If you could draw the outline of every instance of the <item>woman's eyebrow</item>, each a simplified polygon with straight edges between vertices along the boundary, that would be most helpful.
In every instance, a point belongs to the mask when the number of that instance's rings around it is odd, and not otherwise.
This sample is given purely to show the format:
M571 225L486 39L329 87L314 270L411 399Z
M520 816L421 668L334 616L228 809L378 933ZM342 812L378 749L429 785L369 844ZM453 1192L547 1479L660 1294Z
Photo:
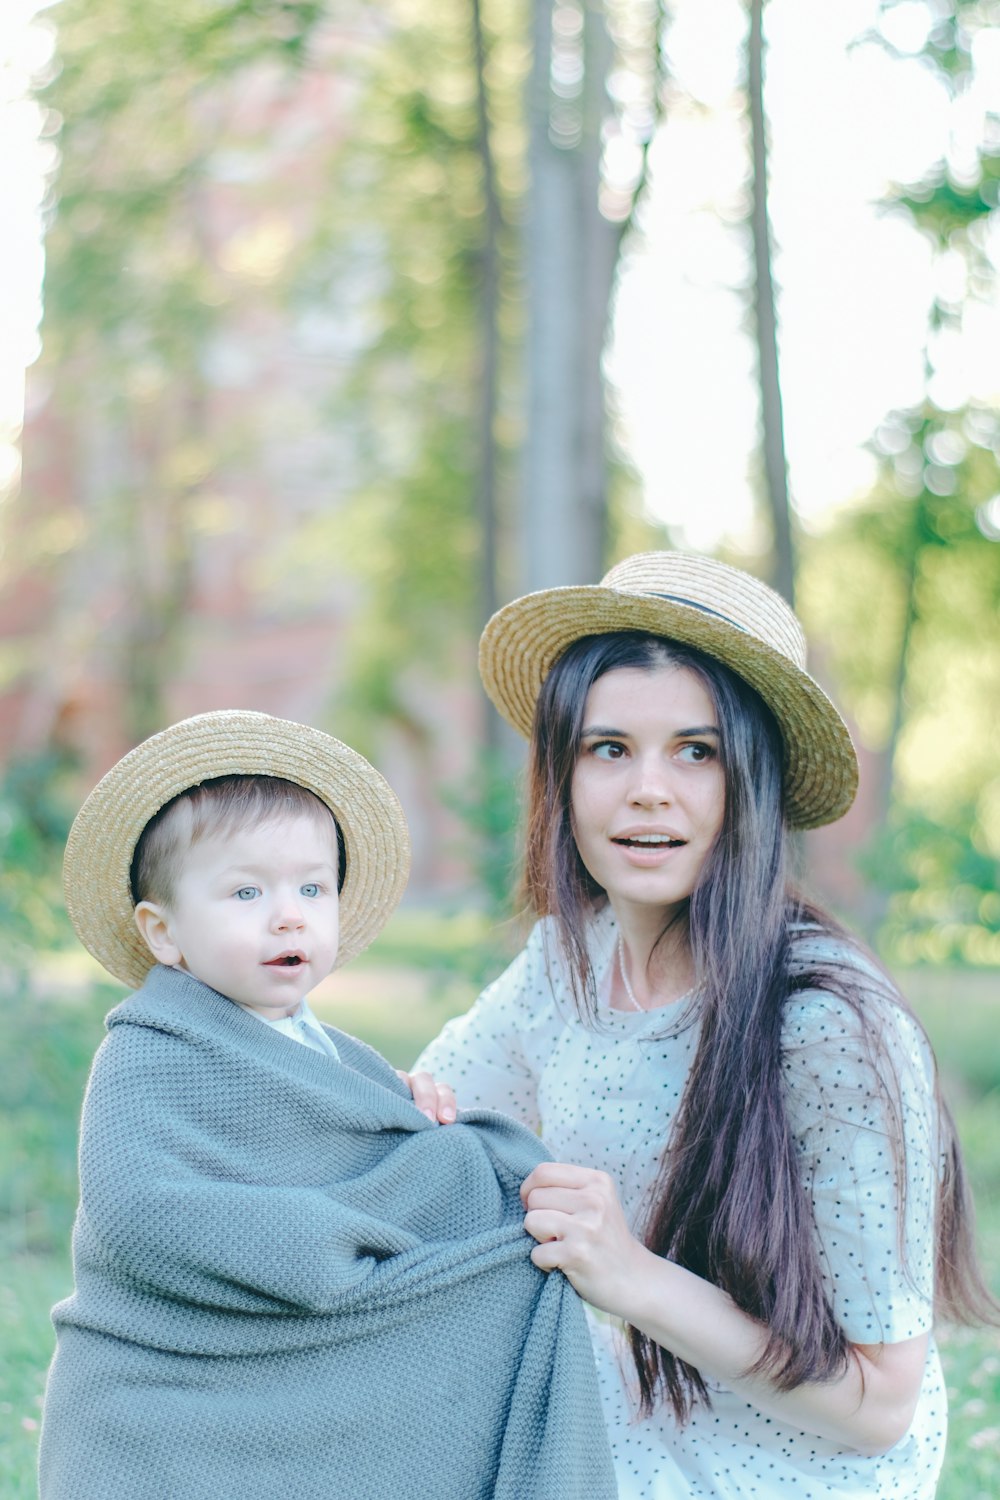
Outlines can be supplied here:
M629 731L608 726L595 725L584 727L581 731L581 738L599 737L604 738L629 738ZM719 738L720 732L717 726L711 725L704 725L677 729L672 732L672 738L686 738L710 735Z

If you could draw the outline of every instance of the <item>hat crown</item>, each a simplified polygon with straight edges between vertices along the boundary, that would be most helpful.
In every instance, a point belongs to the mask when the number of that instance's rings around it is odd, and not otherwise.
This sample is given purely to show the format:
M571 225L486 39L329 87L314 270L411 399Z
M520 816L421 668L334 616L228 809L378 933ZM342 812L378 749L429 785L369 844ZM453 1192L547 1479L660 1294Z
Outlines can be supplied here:
M627 595L663 598L671 603L700 610L760 640L804 670L806 662L806 642L802 628L787 602L766 584L751 575L713 559L682 553L663 551L632 555L613 567L601 581L601 586Z

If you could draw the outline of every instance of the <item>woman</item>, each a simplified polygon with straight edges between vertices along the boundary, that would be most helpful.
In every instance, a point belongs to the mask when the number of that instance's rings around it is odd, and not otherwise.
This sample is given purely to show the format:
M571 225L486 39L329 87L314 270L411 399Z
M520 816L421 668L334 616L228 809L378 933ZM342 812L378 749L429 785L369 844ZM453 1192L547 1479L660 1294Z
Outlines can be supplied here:
M519 599L496 614L484 632L479 660L488 692L507 720L531 737L525 888L539 920L524 951L467 1015L449 1024L418 1060L414 1092L435 1107L430 1075L453 1083L460 1104L502 1109L540 1131L555 1160L535 1168L521 1189L536 1265L561 1269L595 1310L593 1330L622 1497L933 1496L945 1444L945 1395L932 1332L934 1307L970 1320L991 1307L975 1266L961 1161L924 1034L890 981L852 937L789 886L787 832L836 820L853 801L858 765L838 712L804 670L805 639L787 604L753 577L708 559L659 552L626 559L596 587L556 589Z

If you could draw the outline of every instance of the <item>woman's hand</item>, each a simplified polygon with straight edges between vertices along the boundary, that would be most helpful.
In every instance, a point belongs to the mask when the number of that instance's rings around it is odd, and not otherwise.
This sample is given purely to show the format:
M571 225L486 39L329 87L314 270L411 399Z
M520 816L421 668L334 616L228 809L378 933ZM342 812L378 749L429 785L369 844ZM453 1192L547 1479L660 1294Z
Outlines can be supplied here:
M614 1182L605 1172L563 1163L545 1162L536 1167L521 1185L521 1199L527 1211L523 1227L538 1242L530 1257L541 1270L561 1269L584 1300L609 1313L623 1316L629 1287L651 1253L632 1235L621 1207Z
M432 1075L426 1072L408 1073L402 1070L396 1070L399 1077L410 1089L414 1102L418 1109L434 1123L445 1124L453 1123L456 1119L457 1113L455 1094L448 1084L436 1082Z
M767 1341L761 1325L734 1305L728 1295L698 1276L645 1248L629 1231L613 1181L603 1172L549 1161L536 1168L523 1182L520 1195L526 1208L525 1229L538 1242L530 1257L543 1270L559 1267L586 1301L639 1329L710 1378L719 1379L770 1416L864 1454L879 1454L901 1439L912 1420L926 1359L927 1334L897 1344L853 1347L846 1372L827 1382L806 1383L788 1392L779 1390L764 1373L750 1374Z

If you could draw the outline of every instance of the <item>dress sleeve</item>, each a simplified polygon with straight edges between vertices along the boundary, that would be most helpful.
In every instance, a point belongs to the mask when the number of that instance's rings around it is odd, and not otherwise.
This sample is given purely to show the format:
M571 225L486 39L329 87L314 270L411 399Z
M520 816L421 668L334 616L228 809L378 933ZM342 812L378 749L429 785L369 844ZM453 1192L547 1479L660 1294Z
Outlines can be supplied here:
M503 974L484 991L466 1014L451 1020L419 1056L413 1070L425 1070L454 1087L459 1108L484 1107L507 1113L537 1133L541 1126L538 1099L538 1076L558 1023L547 966L541 922L533 931L528 943Z
M925 1037L914 1019L884 995L870 997L875 1038L869 1044L853 1007L829 993L807 992L790 1002L785 1018L783 1063L789 1116L813 1213L826 1286L837 1319L852 1343L901 1342L929 1330L933 1320L934 1226L940 1164L933 1063Z

